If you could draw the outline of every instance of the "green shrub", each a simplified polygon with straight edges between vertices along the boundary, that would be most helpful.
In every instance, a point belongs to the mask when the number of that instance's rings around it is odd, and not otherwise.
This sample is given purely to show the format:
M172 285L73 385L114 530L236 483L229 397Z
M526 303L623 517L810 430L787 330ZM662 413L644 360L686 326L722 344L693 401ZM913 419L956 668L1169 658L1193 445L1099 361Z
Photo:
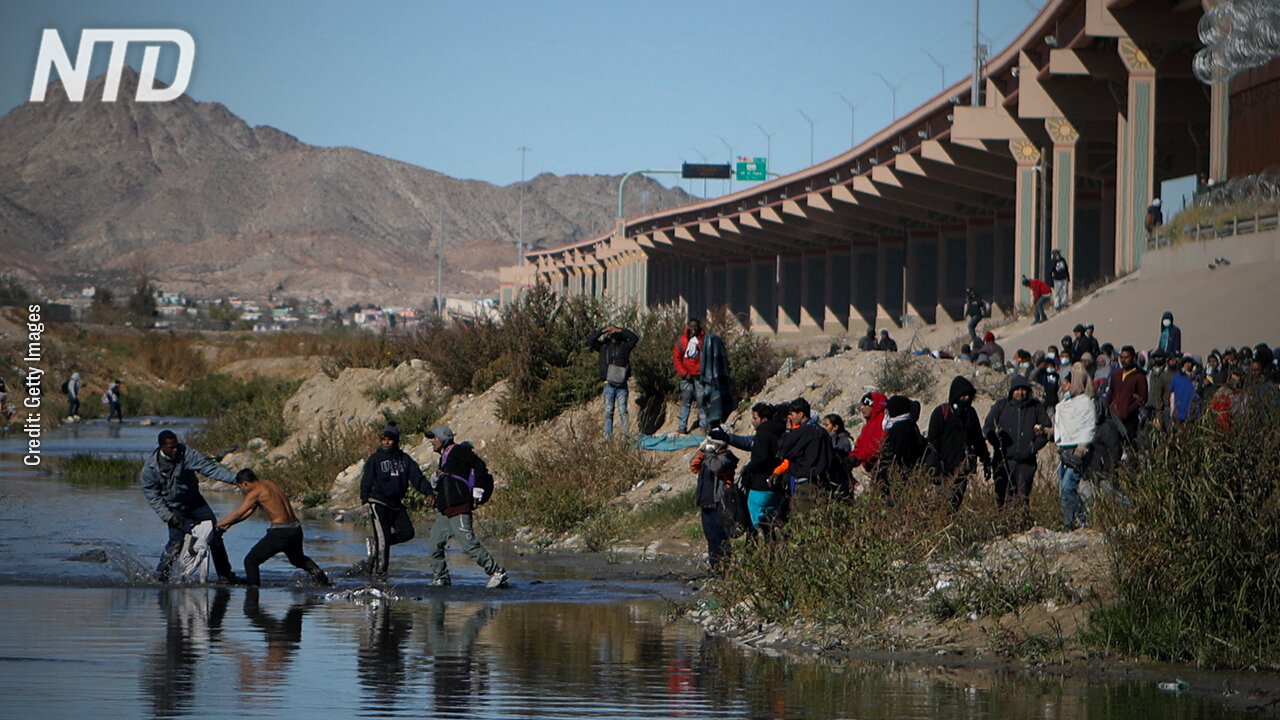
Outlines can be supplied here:
M257 378L241 381L222 375L213 375L191 384L191 410L205 410L201 412L173 413L184 415L205 415L211 418L209 425L200 434L199 442L210 451L243 444L255 438L262 438L272 445L279 445L288 437L283 418L284 405L300 386L301 381L287 381L268 378Z
M876 389L888 396L900 394L915 398L926 397L936 384L936 379L932 373L928 360L921 359L906 353L892 352L884 352L882 361L876 368L873 379Z
M657 477L657 468L652 459L619 435L603 443L597 438L588 438L571 425L548 444L520 453L509 447L497 449L493 454L489 465L502 485L489 506L497 520L517 526L531 526L559 533L576 531L591 518L603 512L609 502L636 484Z
M399 411L383 410L384 425L394 423L400 429L402 436L417 435L424 435L426 431L435 425L445 412L447 400L446 396L438 397L428 396L421 401ZM381 429L381 424L375 426L376 431Z
M328 501L330 487L340 473L371 452L369 434L360 430L338 426L331 422L324 425L316 436L307 438L292 455L272 471L274 480L289 497L299 499L307 508L321 505Z
M76 454L61 461L59 471L64 479L75 484L88 484L115 487L125 487L135 485L139 482L140 474L143 464L143 460L124 458L106 458L89 454Z
M491 319L474 320L459 320L446 327L436 319L398 341L404 355L423 359L444 385L459 393L483 392L501 377L492 367L502 355L502 327Z
M504 312L501 335L503 355L497 362L498 367L506 372L509 382L508 391L499 402L498 414L503 421L521 425L529 425L556 417L564 410L595 396L599 391L597 356L585 346L590 334L604 324L607 309L598 298L579 296L563 298L541 285L525 293Z
M397 402L407 398L407 383L403 381L392 381L388 380L374 385L365 389L362 394L368 399L379 405L388 402Z
M1275 492L1280 478L1280 413L1273 404L1254 403L1243 416L1234 417L1231 433L1221 433L1214 418L1184 426L1171 436L1156 435L1140 464L1116 475L1122 495L1103 498L1091 510L1091 519L1106 535L1112 549L1119 602L1092 615L1087 639L1096 646L1133 656L1217 666L1280 665L1280 496Z
M858 632L874 631L884 619L912 603L922 582L930 576L926 563L961 557L1001 533L1003 521L989 493L977 493L972 487L962 512L951 514L945 498L927 477L917 474L897 484L894 507L885 507L881 499L871 492L852 501L831 501L802 516L790 519L777 538L759 535L735 541L733 554L722 578L711 583L711 591L724 607L736 607L765 622L819 621L839 623Z

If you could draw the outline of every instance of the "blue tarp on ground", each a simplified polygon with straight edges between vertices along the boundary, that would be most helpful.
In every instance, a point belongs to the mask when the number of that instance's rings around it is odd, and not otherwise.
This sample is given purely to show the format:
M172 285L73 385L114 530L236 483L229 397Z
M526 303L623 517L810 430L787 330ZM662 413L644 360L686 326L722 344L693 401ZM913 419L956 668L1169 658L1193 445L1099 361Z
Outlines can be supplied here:
M639 435L637 439L637 447L647 450L670 451L676 451L696 447L705 440L705 436L701 434L690 434L684 435L671 433L659 435Z

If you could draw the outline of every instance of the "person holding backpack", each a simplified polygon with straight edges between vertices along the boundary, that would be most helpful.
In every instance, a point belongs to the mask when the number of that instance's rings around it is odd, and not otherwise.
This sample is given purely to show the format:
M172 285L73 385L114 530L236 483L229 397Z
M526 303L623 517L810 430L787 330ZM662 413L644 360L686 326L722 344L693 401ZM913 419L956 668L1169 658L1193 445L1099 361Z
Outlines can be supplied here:
M430 429L426 434L434 450L441 455L439 467L431 481L433 492L429 497L438 513L429 534L429 544L431 551L430 567L433 573L432 586L451 586L451 578L445 558L445 550L451 537L457 537L462 544L462 551L480 566L489 577L486 588L508 587L509 575L480 543L475 534L473 514L475 507L487 501L492 491L492 478L485 463L474 451L470 443L456 443L453 430L444 424Z
M737 457L729 450L725 441L709 439L697 450L690 463L690 469L697 477L695 494L701 513L702 528L707 541L709 566L712 572L719 572L723 561L730 551L730 532L721 522L719 511L720 492L733 486Z

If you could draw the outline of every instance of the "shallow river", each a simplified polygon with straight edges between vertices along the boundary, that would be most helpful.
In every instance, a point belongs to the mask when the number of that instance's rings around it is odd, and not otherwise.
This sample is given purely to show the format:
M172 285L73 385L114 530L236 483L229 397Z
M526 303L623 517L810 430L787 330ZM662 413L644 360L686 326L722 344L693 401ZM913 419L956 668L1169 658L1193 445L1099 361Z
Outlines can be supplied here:
M523 555L501 544L490 547L514 577L510 590L485 590L483 575L467 558L450 553L455 586L430 589L422 540L392 548L393 601L349 597L296 583L294 569L279 556L263 566L264 588L164 588L145 581L167 534L137 488L71 484L52 471L58 457L80 452L140 456L154 446L157 428L95 424L46 434L44 465L34 471L21 464L18 437L0 439L0 718L278 717L297 718L387 717L596 718L1246 718L1211 699L1160 691L1151 682L1107 683L1034 677L1019 673L866 662L827 664L758 655L705 636L697 626L670 618L673 601L688 601L685 587L641 566L588 572L563 555ZM306 551L332 574L363 556L363 530L348 522L306 521ZM266 527L256 518L234 527L224 538L235 567ZM235 506L238 493L206 493L219 515ZM359 580L338 577L338 591L359 590Z

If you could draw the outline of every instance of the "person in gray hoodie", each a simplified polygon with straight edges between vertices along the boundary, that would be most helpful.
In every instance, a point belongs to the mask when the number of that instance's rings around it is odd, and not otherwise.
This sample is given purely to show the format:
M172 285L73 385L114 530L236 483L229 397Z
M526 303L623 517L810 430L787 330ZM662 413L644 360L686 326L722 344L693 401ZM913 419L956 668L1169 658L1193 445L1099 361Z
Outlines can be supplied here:
M167 583L184 539L201 521L217 522L216 516L200 492L197 473L218 481L235 485L237 475L196 450L178 442L176 434L169 430L159 432L157 449L148 456L140 473L140 480L145 497L155 512L168 526L169 538L156 571L156 580ZM237 582L219 532L214 532L209 540L209 554L220 582L231 584Z
M995 491L998 506L1003 507L1010 499L1016 506L1025 507L1029 499L1037 467L1037 454L1047 443L1052 431L1052 422L1043 403L1034 397L1030 383L1025 377L1015 374L1011 378L1008 396L996 402L989 411L982 431L993 450Z

